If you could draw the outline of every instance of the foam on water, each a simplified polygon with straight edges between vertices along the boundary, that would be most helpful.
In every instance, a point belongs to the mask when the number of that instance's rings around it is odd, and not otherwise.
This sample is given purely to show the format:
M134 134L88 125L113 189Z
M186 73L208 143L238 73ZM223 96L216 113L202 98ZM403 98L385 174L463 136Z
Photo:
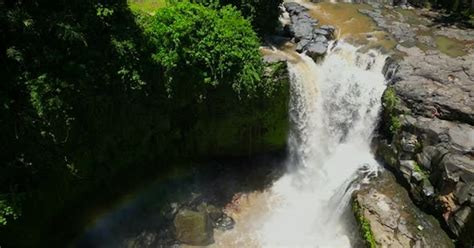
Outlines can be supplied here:
M358 173L362 169L368 171L376 171L378 166L370 150L371 135L375 127L381 106L381 97L385 87L385 81L382 72L385 56L372 51L366 54L357 53L357 48L341 41L331 49L320 64L315 64L309 57L302 55L302 61L298 63L289 63L292 95L290 105L290 116L292 127L289 139L290 157L288 162L289 173L277 181L270 190L272 197L277 199L273 204L270 212L257 232L262 247L349 247L350 243L346 235L348 231L341 218L343 211L347 209L351 193L355 189Z
M347 213L351 194L367 176L376 172L378 167L370 148L371 136L376 124L381 107L381 96L386 86L382 70L386 57L374 51L367 53L359 53L357 48L347 43L333 43L324 60L317 64L310 58L305 55L299 55L301 59L296 61L293 59L288 61L291 84L291 94L289 114L292 128L288 139L289 153L287 173L273 184L271 188L262 193L252 193L246 204L245 213L234 215L237 221L236 229L217 235L215 247L351 247L350 233L353 231L347 223ZM252 216L251 220L242 216Z

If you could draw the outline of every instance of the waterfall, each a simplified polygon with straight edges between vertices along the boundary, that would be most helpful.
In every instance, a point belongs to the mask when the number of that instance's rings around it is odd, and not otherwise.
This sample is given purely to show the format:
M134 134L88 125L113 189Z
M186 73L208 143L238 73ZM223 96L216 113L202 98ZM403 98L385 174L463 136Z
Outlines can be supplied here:
M385 87L385 81L382 72L386 57L374 51L363 54L358 52L356 47L343 42L332 45L323 61L318 64L305 55L301 55L301 61L294 63L288 62L291 82L290 119L292 128L289 137L289 146L288 173L277 181L269 191L272 198L270 211L262 222L262 226L255 232L262 247L350 247L347 226L344 221L343 212L348 209L351 194L361 179L361 175L367 175L377 171L378 166L371 152L370 146L371 138L381 107L381 97Z

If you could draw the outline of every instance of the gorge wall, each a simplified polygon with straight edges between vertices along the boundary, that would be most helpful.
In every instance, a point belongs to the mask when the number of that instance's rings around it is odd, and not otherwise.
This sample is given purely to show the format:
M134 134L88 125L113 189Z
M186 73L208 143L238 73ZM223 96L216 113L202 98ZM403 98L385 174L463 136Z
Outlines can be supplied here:
M385 130L389 137L381 143L378 149L378 155L402 178L416 203L437 216L442 220L454 237L458 238L461 243L466 246L472 245L474 190L474 164L473 160L474 136L473 120L474 106L474 83L473 78L474 58L472 54L464 57L455 59L439 53L427 54L415 47L407 49L400 47L400 49L410 55L400 62L398 71L395 76L393 85L388 88L383 97L384 107L383 123Z

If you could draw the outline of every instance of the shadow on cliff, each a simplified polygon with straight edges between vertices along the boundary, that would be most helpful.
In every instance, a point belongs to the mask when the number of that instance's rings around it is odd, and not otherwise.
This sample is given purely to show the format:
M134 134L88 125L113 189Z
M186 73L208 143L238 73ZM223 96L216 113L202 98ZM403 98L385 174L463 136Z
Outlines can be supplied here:
M233 159L223 158L197 165L193 164L191 169L183 168L183 174L177 171L173 179L153 182L142 189L126 198L120 206L108 213L103 215L93 223L93 227L88 230L75 242L74 247L121 247L138 241L146 247L157 245L172 246L174 243L172 231L172 223L175 210L184 207L194 208L202 203L211 204L221 209L230 202L236 193L244 193L263 190L269 187L277 179L282 176L285 170L285 152L278 152L245 159ZM143 239L151 241L147 244L143 244Z

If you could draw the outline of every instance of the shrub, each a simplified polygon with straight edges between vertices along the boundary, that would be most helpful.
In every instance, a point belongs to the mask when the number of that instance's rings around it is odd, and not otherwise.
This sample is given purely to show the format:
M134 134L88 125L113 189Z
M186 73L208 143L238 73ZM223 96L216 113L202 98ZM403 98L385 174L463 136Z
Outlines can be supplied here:
M393 88L392 87L388 87L384 92L382 100L386 116L388 116L387 120L389 121L388 126L389 126L389 130L392 135L396 133L401 127L401 122L397 112L397 109L399 106L400 101Z
M186 2L182 2L169 7L160 9L153 18L146 29L151 41L154 51L152 55L153 60L163 67L166 84L166 89L169 95L179 95L189 97L189 93L195 99L205 99L207 92L219 86L230 86L240 97L244 96L249 97L255 96L260 88L271 87L261 79L263 68L261 57L259 53L259 41L249 22L245 19L241 15L235 8L228 6L218 10L207 8L201 5Z

